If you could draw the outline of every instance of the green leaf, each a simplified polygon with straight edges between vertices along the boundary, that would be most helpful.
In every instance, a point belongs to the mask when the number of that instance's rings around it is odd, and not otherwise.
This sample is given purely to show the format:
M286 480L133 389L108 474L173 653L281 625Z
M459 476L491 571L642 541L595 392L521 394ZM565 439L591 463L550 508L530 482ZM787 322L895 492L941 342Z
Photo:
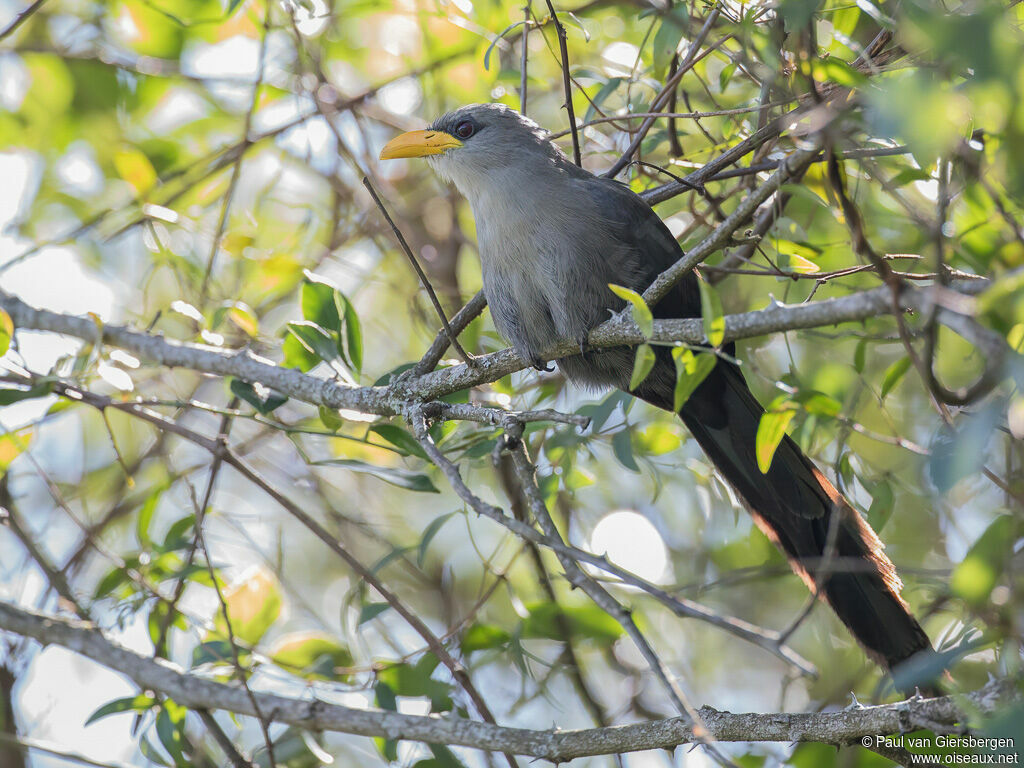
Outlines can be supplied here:
M256 390L254 386L240 379L232 378L229 383L230 392L250 405L263 415L267 415L288 401L289 398L269 390L264 398Z
M612 77L605 82L591 100L583 120L584 123L590 122L597 115L597 111L609 96L613 94L619 87L624 82L628 81L628 78L620 77Z
M17 402L47 396L53 392L53 384L50 382L41 382L29 388L0 388L0 407L10 405Z
M378 679L374 687L375 697L375 703L378 708L390 711L397 711L397 702L395 693L391 687Z
M674 347L672 353L676 368L676 383L674 393L674 409L678 412L716 365L717 357L714 353L707 352L696 354L691 350L685 347Z
M825 393L813 390L803 390L798 395L796 399L803 407L805 411L811 414L833 418L840 414L842 407L841 403Z
M318 413L320 420L325 427L332 432L337 432L344 423L337 410L322 405L318 407Z
M597 606L589 604L561 606L550 601L528 605L529 616L523 621L522 636L528 638L546 638L556 640L564 640L559 621L560 614L574 638L592 640L600 644L610 644L622 636L623 630L617 621Z
M656 356L654 351L649 344L642 344L636 348L634 364L629 387L630 392L634 390L647 378L653 368L656 361Z
M866 359L867 339L861 339L856 346L854 357L854 367L858 374L862 374L864 371L866 363Z
M656 79L662 80L669 67L673 57L676 53L681 39L688 27L689 17L686 4L679 4L672 7L670 11L663 16L659 27L654 37L652 54L653 58L653 73Z
M347 357L356 371L361 371L363 360L363 344L361 323L353 305L350 300L339 291L335 290L334 299L337 310L344 320L344 334Z
M142 756L155 765L166 766L170 765L166 759L144 734L139 741L139 749Z
M622 429L615 433L612 439L612 443L613 453L622 465L634 472L639 472L639 468L633 455L633 448L629 427Z
M107 703L99 708L89 716L83 725L87 726L109 715L130 711L143 712L148 710L158 703L152 696L140 694L132 697L117 699Z
M167 698L164 702L156 721L156 732L163 747L178 765L187 765L189 761L184 756L185 736L184 732L185 720L185 710Z
M892 514L894 506L894 496L891 485L887 480L883 479L868 488L872 497L872 501L867 513L868 520L871 526L876 532L880 532Z
M129 580L127 569L119 566L115 566L101 579L94 592L93 596L93 600L99 600L110 594L116 589Z
M12 320L9 314L0 307L0 356L5 355L9 348L14 335L15 328Z
M653 316L642 295L628 288L610 283L608 287L617 296L628 302L632 307L632 318L646 339L653 335Z
M395 425L379 424L371 427L370 432L376 434L400 450L398 452L408 455L414 455L425 460L429 460L427 454L417 440L405 430Z
M521 20L510 24L497 35L491 42L486 49L483 58L484 71L489 70L490 58L492 52L495 46L499 44L507 34L518 27L528 23Z
M335 299L336 286L327 279L308 270L304 270L305 279L301 288L300 305L303 318L325 330L337 333L341 330L341 319Z
M786 432L787 427L795 414L793 409L777 411L767 411L761 417L758 427L755 440L755 450L759 469L763 475L767 473L771 465L774 455Z
M276 578L269 570L258 568L252 572L246 580L225 590L223 595L234 637L250 646L255 646L280 615L282 606L282 593ZM223 610L218 610L215 616L215 631L220 638L229 637L224 619Z
M161 497L167 486L161 486L150 493L140 509L136 525L136 531L137 537L141 545L146 546L151 543L149 532L150 526L156 509Z
M701 302L701 308L704 332L709 344L714 347L719 347L724 340L725 326L724 314L720 298L714 288L702 279L698 279Z
M370 602L362 605L357 624L357 626L361 625L372 620L386 611L392 606L385 602Z
M461 648L464 653L501 647L508 643L511 639L510 633L494 625L475 623L465 631L462 637Z
M420 541L417 554L417 565L422 568L429 545L432 540L445 524L455 513L453 512L435 518L426 528Z
M719 76L719 87L720 91L724 92L737 68L736 62L732 62L721 69Z
M292 321L287 324L289 332L295 336L307 351L315 355L321 360L329 362L339 359L336 343L327 330L315 322L309 321Z
M322 360L330 360L337 356L357 371L361 369L363 360L363 346L361 325L354 307L348 298L329 280L308 270L304 270L305 279L301 291L300 304L305 321L319 327L328 338L334 349L330 355L326 354L326 345L321 338L317 340L318 348L309 336L299 336L307 347L318 354Z
M911 365L911 361L909 357L904 357L899 359L889 366L884 375L881 388L880 396L883 400L900 381L907 372Z
M415 664L404 663L389 665L377 671L377 680L390 688L397 696L428 697L431 701L433 712L449 711L453 706L450 696L452 685L431 679L431 675L438 664L437 657L431 653L427 653Z
M830 57L826 59L818 59L812 63L812 72L814 79L820 82L830 81L846 87L854 88L866 84L868 79L864 74L856 70L844 61L834 57Z
M199 644L193 649L191 663L192 668L198 667L205 664L233 664L235 651L233 650L230 642L226 640L209 640ZM240 662L246 652L242 649L238 649Z
M172 551L183 549L192 545L193 539L191 534L194 528L195 520L195 514L189 513L175 521L170 527L159 549L161 552Z
M590 429L594 433L600 432L607 420L621 403L625 410L627 403L634 399L619 391L614 391L606 397L600 403L584 405L576 412L591 419Z
M308 350L298 337L289 332L282 342L283 363L285 367L297 369L305 373L313 368L320 362L320 357Z
M853 33L859 20L860 14L860 9L851 4L837 9L833 14L831 19L834 30L845 37L849 38Z
M898 173L889 183L895 187L901 187L916 181L928 181L932 180L932 173L919 168L906 168Z
M792 32L797 29L804 27L809 23L821 4L821 0L781 0L777 10L783 19L786 32Z
M962 561L956 566L950 579L950 586L954 594L974 605L982 606L986 604L992 591L1001 579L1007 563L1012 554L1015 538L1015 525L1012 517L1008 515L1000 515L993 520L986 530L972 546Z
M314 462L315 466L337 466L357 472L370 475L393 485L412 491L440 493L426 474L395 468L382 467L351 459L331 459Z

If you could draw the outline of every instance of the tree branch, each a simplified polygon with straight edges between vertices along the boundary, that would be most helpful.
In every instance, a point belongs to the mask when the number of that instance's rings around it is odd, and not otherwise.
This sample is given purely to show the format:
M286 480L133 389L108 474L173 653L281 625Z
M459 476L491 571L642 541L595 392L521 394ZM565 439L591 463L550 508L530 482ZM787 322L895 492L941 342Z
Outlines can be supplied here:
M307 729L471 747L483 750L509 752L560 762L579 757L672 747L693 742L693 731L683 718L583 730L539 730L504 727L457 717L417 716L370 708L358 709L311 699L297 699L264 692L253 692L262 709L274 721ZM705 707L698 711L708 731L716 741L817 742L831 744L851 744L870 737L902 733L917 717L945 726L964 722L957 700L967 709L986 716L1004 710L1008 703L1022 698L1011 681L997 681L962 697L918 698L891 704L823 713L732 714ZM252 703L242 688L187 673L167 661L153 659L112 643L91 623L39 613L0 600L0 628L41 643L59 645L124 674L139 685L160 692L189 708L219 709L255 717Z
M526 367L512 348L477 357L475 366L458 365L399 381L385 387L352 387L279 366L247 349L232 350L174 340L116 325L103 325L90 318L34 308L10 294L0 291L0 306L9 313L16 327L58 333L92 342L101 341L127 350L153 363L258 382L285 395L311 404L388 416L404 413L409 403L433 399L473 386L494 381ZM813 328L892 314L892 293L884 286L848 296L797 305L785 305L775 302L763 309L725 317L725 341L749 338L777 332ZM940 322L959 325L961 335L976 326L965 313L963 295L975 296L989 287L987 279L958 282L936 299L930 287L905 287L900 296L902 309L919 311L937 301L950 307L940 312ZM586 346L596 348L639 344L647 340L627 315L616 316L591 332ZM701 344L705 339L701 318L655 320L652 342ZM567 340L548 349L542 357L547 360L578 353L579 343Z

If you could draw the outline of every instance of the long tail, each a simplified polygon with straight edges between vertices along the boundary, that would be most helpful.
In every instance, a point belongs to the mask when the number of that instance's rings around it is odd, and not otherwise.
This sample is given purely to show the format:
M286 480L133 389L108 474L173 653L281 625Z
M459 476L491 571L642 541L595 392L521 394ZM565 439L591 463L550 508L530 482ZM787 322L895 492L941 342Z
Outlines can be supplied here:
M827 602L869 654L890 670L919 652L932 650L929 639L900 596L901 583L875 532L787 435L779 445L767 474L761 473L756 460L755 437L763 410L737 367L721 360L683 406L679 415L720 472L738 492L761 529L787 555L795 572ZM673 410L672 396L666 391L664 375L647 379L653 383L633 393L662 409ZM828 547L832 525L832 548Z

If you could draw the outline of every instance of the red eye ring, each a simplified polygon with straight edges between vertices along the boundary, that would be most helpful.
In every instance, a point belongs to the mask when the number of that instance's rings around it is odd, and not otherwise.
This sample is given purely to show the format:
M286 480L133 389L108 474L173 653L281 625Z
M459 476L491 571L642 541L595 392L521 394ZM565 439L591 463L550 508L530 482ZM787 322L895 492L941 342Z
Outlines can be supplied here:
M457 138L466 139L472 136L475 131L475 128L472 122L467 120L468 121L463 121L458 124L455 129L455 134Z

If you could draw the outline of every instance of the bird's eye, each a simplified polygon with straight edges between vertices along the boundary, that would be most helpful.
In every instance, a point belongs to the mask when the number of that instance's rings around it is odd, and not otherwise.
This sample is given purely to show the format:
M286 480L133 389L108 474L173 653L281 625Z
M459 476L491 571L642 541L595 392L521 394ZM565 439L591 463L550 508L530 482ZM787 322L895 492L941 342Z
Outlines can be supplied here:
M455 129L455 135L460 139L467 139L472 136L475 131L473 123L467 120L468 121L463 121L458 124Z

